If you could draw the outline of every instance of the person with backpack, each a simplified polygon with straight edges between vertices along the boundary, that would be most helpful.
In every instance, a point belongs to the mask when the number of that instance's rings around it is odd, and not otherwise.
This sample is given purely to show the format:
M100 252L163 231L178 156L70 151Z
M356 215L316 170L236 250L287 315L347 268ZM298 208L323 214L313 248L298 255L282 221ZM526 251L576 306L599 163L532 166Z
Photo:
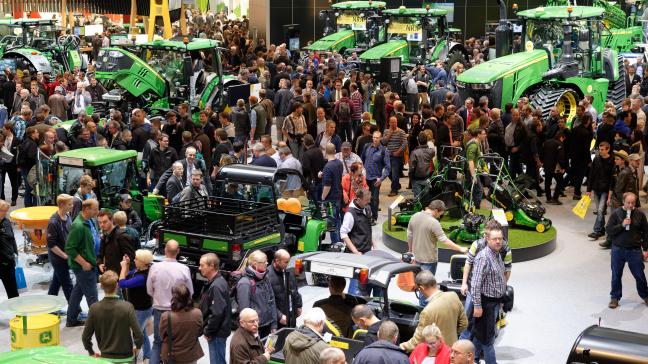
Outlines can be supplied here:
M248 263L236 285L234 293L238 307L239 314L246 308L250 308L257 312L259 320L258 325L258 333L260 338L264 338L277 329L278 320L276 303L271 283L267 276L268 259L265 253L257 249L248 256Z
M354 110L351 101L348 96L348 92L346 89L342 89L341 92L342 97L336 101L333 112L334 119L337 123L338 127L338 132L343 142L344 141L352 141L352 126L351 121Z
M434 172L434 164L433 160L436 152L428 146L426 133L420 133L417 138L419 144L410 155L409 164L409 170L411 175L412 191L415 197L420 194L424 187L428 177Z

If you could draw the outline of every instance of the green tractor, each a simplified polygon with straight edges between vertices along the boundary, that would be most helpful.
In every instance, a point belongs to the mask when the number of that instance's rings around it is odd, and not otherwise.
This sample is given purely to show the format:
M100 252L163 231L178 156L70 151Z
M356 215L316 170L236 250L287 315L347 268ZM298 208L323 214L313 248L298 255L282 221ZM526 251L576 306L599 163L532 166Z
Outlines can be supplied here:
M456 81L462 98L488 96L492 107L504 108L507 103L513 103L521 97L529 97L531 104L542 112L544 118L548 118L550 107L557 107L560 114L565 115L569 122L575 117L577 104L586 94L594 96L594 107L601 111L606 100L610 100L618 107L626 96L625 79L625 72L622 59L615 50L601 46L603 37L611 35L603 23L604 9L599 7L577 6L549 6L522 11L517 14L522 21L524 38L522 40L525 51L497 58L471 68L460 75Z
M147 191L140 191L138 184L138 176L137 153L132 150L122 151L98 147L70 150L54 155L51 159L39 158L39 162L32 171L31 176L28 180L32 185L41 205L55 205L57 196L62 193L74 195L78 189L81 176L85 174L90 175L95 181L95 191L101 207L114 210L119 208L120 194L128 193L133 197L133 209L138 212L143 221L144 225L162 218L163 196L148 195Z
M78 68L83 70L87 69L87 64L79 52L80 38L73 35L66 35L58 36L59 31L54 20L22 20L18 21L4 21L3 28L14 29L13 33L5 35L0 39L0 57L5 64L17 70L28 71L31 75L40 72L53 75L58 74Z
M110 91L102 96L104 105L98 105L100 109L116 108L122 111L125 115L134 108L142 108L150 113L167 110L181 103L188 101L192 110L201 109L209 105L216 111L224 109L226 97L224 87L241 83L237 80L223 75L218 41L205 39L182 40L184 41L160 40L136 45L127 49L114 47L100 49L96 67L96 76L104 85Z
M369 48L374 46L384 38L384 29L381 25L381 13L386 4L384 1L345 1L331 5L331 9L320 11L320 18L325 21L324 37L305 47L305 51L331 52L335 51L341 54L355 52L360 53Z
M402 69L410 69L414 65L420 64L427 65L439 60L445 61L449 66L457 62L468 64L468 53L462 43L451 41L451 30L448 26L446 16L448 10L428 7L424 8L409 8L401 7L397 9L390 9L383 11L384 22L387 26L386 43L374 47L364 52L360 57L362 70L376 74L379 73L381 58L390 57L400 57Z

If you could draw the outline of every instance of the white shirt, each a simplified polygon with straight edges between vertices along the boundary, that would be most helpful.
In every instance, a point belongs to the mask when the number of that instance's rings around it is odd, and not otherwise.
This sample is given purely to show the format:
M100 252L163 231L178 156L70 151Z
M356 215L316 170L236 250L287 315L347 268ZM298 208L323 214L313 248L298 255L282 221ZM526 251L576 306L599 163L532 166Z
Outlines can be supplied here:
M350 233L354 226L354 220L353 216L350 212L346 212L344 216L342 224L340 228L340 237L343 239L350 237L347 235ZM357 208L356 204L355 206L355 201L352 201L349 205L349 210L353 208ZM364 210L362 212L364 215Z

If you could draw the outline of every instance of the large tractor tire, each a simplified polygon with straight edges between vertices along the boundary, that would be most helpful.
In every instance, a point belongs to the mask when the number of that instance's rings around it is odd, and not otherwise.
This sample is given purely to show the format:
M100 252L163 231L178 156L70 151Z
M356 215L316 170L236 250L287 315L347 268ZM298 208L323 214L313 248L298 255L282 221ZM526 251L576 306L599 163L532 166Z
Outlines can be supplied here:
M549 118L550 109L554 106L558 108L559 114L567 116L567 122L570 122L576 116L576 108L580 100L580 97L578 93L572 89L568 88L562 88L542 87L529 96L529 101L534 108L541 110L543 119L545 120Z
M454 64L458 62L464 65L464 69L469 68L470 64L469 60L467 59L465 55L459 48L454 48L456 49L451 50L446 59L447 69L448 73Z
M607 100L613 102L617 110L620 110L622 101L626 98L626 73L624 65L622 56L618 56L618 61L619 67L618 78L614 82L610 82L608 87L608 91Z

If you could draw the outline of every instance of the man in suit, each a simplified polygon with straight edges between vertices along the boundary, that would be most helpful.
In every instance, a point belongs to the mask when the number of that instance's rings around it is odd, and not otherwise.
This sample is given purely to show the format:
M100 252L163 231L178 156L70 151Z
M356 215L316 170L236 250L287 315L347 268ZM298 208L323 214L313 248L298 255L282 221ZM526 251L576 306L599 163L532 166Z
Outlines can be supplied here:
M430 104L431 106L442 105L445 100L446 96L446 95L449 91L445 86L445 80L438 80L436 83L436 89L430 93Z
M179 195L184 188L183 176L184 172L184 168L182 162L177 161L172 164L172 176L168 180L166 184L166 195L167 199L171 202L175 202L174 198Z
M427 304L421 313L418 325L412 338L408 341L404 342L400 345L401 349L410 352L420 343L424 341L423 330L428 325L435 324L440 328L444 339L447 345L451 345L458 339L458 333L463 331L468 326L468 321L461 302L457 294L453 292L444 292L439 289L433 273L427 270L423 270L416 275L415 283L421 294L426 297Z
M474 110L473 112L474 101L475 100L470 97L468 97L465 101L463 106L457 111L457 113L465 122L465 127L467 128L474 120L473 116Z
M194 170L200 170L206 187L209 193L211 190L211 182L209 176L206 171L203 163L196 159L197 152L194 147L191 146L186 148L185 153L185 159L178 160L177 162L181 163L183 167L182 181L184 186L187 186L190 182ZM153 190L153 194L157 194L166 192L164 190L168 181L173 173L173 166L166 171L164 173Z

